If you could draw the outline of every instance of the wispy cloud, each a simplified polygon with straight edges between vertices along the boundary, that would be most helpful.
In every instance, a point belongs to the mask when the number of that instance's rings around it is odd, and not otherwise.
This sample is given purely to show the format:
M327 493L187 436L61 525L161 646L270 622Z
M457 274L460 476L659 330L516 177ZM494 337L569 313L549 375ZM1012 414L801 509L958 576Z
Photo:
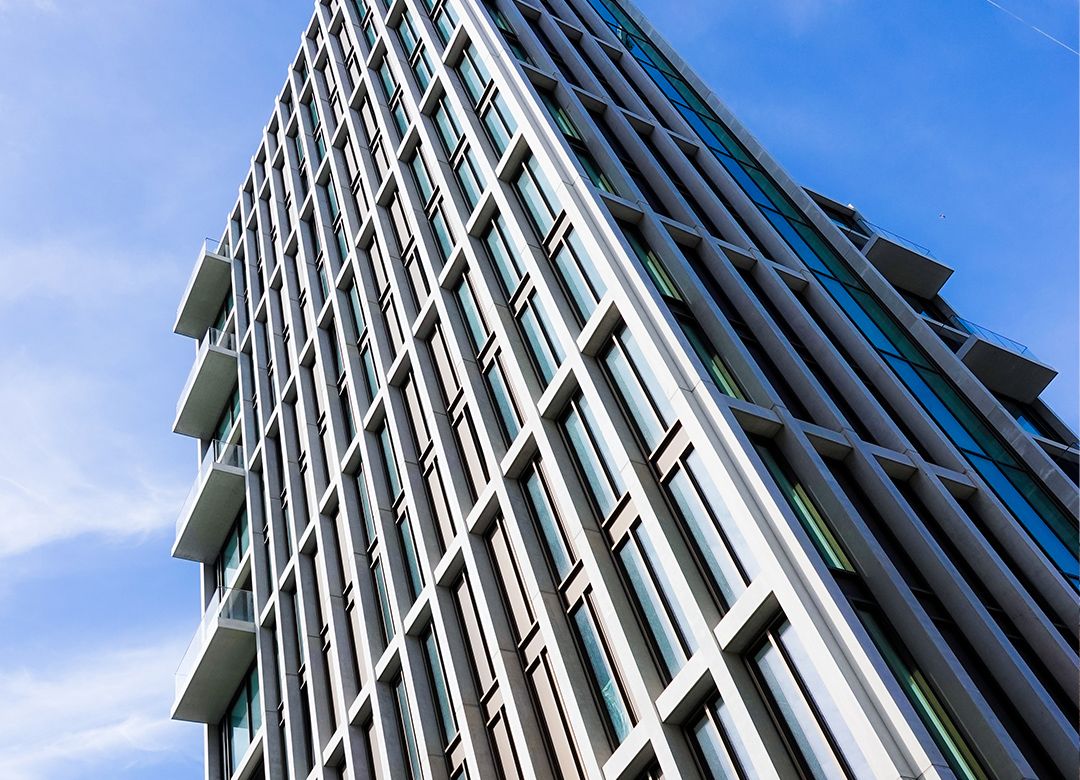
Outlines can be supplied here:
M31 364L28 359L0 359L0 410L0 439L6 443L0 451L0 558L17 554L47 543L90 533L134 537L166 526L174 520L188 486L179 479L153 471L142 455L146 443L107 424L101 412L108 386L99 379L53 367Z
M70 656L63 666L48 669L8 668L0 671L0 741L0 776L8 780L44 780L87 776L110 776L122 768L148 766L186 754L198 764L195 729L168 720L174 668L186 641L181 637L80 653Z
M117 303L133 296L150 294L155 290L177 291L182 276L177 270L177 266L163 257L138 253L131 249L106 245L96 235L83 235L29 242L0 239L0 276L6 281L0 288L0 307L30 298L61 300L87 308L97 307L115 311Z
M13 11L26 11L57 12L59 9L55 0L0 0L0 12Z

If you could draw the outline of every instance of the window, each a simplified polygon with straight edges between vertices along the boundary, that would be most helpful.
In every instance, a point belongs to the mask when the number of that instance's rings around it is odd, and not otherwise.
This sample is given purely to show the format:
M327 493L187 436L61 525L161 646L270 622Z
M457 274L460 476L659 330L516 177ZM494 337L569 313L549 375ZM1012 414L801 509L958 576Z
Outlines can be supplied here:
M745 748L741 742L734 741L733 737L737 738L738 732L732 721L729 709L720 698L715 698L704 706L688 725L687 732L704 775L719 780L744 780L747 776L742 767L750 762L738 760L746 755Z
M474 350L478 353L487 341L489 336L487 326L481 315L467 275L465 275L454 290L466 327L469 338Z
M479 167L472 147L466 147L454 167L455 175L471 212L477 205L484 187L482 179L479 173Z
M458 731L445 675L433 626L429 627L422 639L426 669L434 700L436 713L444 748L447 748L454 739Z
M501 157L505 152L516 129L516 122L501 93L496 91L489 98L485 107L481 110L480 117L484 124L497 154Z
M389 643L395 632L392 609L385 579L381 557L375 558L371 568L373 581L379 606L379 627L384 646Z
M986 780L987 776L956 724L924 675L912 662L902 646L890 639L891 630L872 611L864 607L856 607L856 612L877 648L957 776L966 780Z
M262 708L257 664L253 664L228 707L226 717L222 724L222 736L224 745L225 777L231 776L239 767L241 761L262 724Z
M539 463L533 463L521 481L527 502L545 545L550 561L559 581L565 579L569 574L576 559L568 540L550 499L550 495L541 473Z
M444 46L448 44L458 23L457 12L451 0L445 0L441 2L431 2L424 0L429 9L431 17L437 33Z
M596 187L610 193L617 194L617 191L600 167L594 156L584 142L576 126L563 108L559 105L554 96L547 92L541 91L541 97L550 114L588 177Z
M409 162L410 168L412 171L420 193L425 205L431 200L434 193L434 188L420 147L418 147L415 154Z
M432 230L440 256L444 262L448 260L453 250L454 244L454 239L443 209L443 205L440 200L432 207L429 218Z
M231 588L235 582L240 570L240 565L250 545L250 536L246 509L243 508L231 527L221 548L215 565L217 586L221 588Z
M793 759L807 776L823 780L870 776L870 771L843 719L843 714L836 705L808 653L785 618L769 630L757 648L750 652L751 670L763 691L773 717L781 731Z
M595 620L587 593L583 600L569 612L595 690L608 731L618 745L625 739L633 725L632 716Z
M412 721L405 682L403 676L398 676L394 682L393 687L398 719L399 735L405 754L403 767L409 780L418 780L423 777L422 773L419 754L414 727Z
M398 534L406 570L406 578L412 603L418 598L424 586L424 581L412 528L408 513L406 512L401 515L397 522Z
M453 421L453 428L461 459L462 464L472 497L474 501L488 482L489 474L481 443L477 434L470 409L466 405Z
M534 291L525 301L517 316L517 320L529 349L533 364L543 385L549 384L563 359L562 352L552 337L545 312L539 299Z
M521 267L520 262L511 248L506 224L501 214L496 214L483 236L488 253L497 272L504 291L508 297L516 290L525 272Z
M555 772L555 776L567 780L585 777L579 760L547 653L546 649L541 651L537 660L526 669L526 673L536 705L548 753Z
M402 485L395 456L388 423L385 420L378 433L380 450L391 501L395 502L402 491Z
M611 450L597 433L598 425L590 407L584 396L579 394L571 403L560 421L568 446L577 464L579 473L601 519L607 518L613 512L625 490L620 478L611 461Z
M545 239L553 226L557 212L552 191L536 157L530 154L524 162L513 183L537 233L541 240Z
M520 430L521 421L502 367L500 358L497 354L490 364L484 371L484 377L492 403L497 413L497 419L504 441L508 445L515 439Z
M459 125L447 103L446 98L444 97L439 99L433 114L436 129L443 144L447 155L452 155L462 137Z
M600 276L599 271L587 253L577 232L570 228L552 257L552 264L556 270L564 288L577 316L579 323L583 324L587 321L606 292L606 286Z
M613 336L612 341L601 357L610 378L623 403L628 415L650 451L656 450L674 419L674 413L666 396L661 393L651 393L644 377L648 376L650 363L645 357L629 330L624 326Z
M833 569L850 572L855 571L842 546L812 499L776 446L771 441L754 438L753 443L764 464L783 494L788 504L828 566Z
M689 622L680 602L674 596L672 586L656 552L649 534L639 519L616 548L616 556L633 597L664 674L669 680L676 675L696 648Z
M664 485L674 505L685 535L695 551L710 581L718 593L725 608L732 605L756 572L756 564L734 516L723 497L714 472L707 470L697 450L690 450L681 457L677 465L665 480Z
M472 100L474 106L480 103L490 78L486 70L473 47L470 43L464 50L460 61L457 67L458 72L465 87Z

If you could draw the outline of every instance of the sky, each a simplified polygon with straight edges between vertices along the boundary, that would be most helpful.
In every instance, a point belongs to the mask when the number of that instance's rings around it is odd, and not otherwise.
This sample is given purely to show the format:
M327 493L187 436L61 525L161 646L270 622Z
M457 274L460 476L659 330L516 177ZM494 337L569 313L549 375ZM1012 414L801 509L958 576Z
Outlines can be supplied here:
M0 776L7 780L201 778L201 728L168 721L176 667L199 622L196 566L169 558L176 518L196 473L194 445L170 431L178 396L193 362L193 342L170 333L174 314L203 238L219 234L313 6L306 0L0 0L0 397L0 703ZM1077 49L1076 0L1000 0L1027 25L985 0L754 0L638 0L643 11L798 181L861 209L871 220L929 247L957 272L944 294L963 316L1026 344L1062 373L1044 395L1072 426L1077 424L1077 57L1029 24Z

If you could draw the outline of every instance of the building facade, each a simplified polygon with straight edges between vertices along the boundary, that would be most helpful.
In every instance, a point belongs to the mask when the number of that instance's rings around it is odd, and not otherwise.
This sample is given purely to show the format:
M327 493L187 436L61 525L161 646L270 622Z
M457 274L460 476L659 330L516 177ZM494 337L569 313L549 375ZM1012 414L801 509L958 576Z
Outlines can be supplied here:
M173 430L199 440L199 475L179 518L173 555L200 563L202 620L178 671L173 717L205 724L206 778L411 778L1073 778L1078 772L1077 446L1074 434L1037 398L1055 373L1022 346L960 318L939 295L952 270L922 248L875 226L853 208L798 186L628 2L609 0L320 0L219 240L203 246L174 327L197 342L195 366L182 393Z

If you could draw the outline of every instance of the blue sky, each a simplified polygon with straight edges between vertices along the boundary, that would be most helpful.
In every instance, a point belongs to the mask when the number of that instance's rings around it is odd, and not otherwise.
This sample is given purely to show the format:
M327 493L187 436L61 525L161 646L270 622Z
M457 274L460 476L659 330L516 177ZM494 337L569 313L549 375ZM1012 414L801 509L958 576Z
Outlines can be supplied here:
M175 668L198 622L196 567L168 558L175 519L196 471L192 446L169 432L177 397L192 363L193 344L169 333L175 309L203 236L218 234L312 8L308 0L0 0L0 333L0 628L0 776L8 780L201 776L200 729L167 721ZM931 248L958 271L946 295L966 317L1020 340L1063 372L1046 394L1074 426L1077 420L1077 57L982 0L918 0L886 4L870 0L641 0L642 8L796 178L844 202L853 202L874 220ZM1076 48L1076 0L1002 0L1006 7Z

